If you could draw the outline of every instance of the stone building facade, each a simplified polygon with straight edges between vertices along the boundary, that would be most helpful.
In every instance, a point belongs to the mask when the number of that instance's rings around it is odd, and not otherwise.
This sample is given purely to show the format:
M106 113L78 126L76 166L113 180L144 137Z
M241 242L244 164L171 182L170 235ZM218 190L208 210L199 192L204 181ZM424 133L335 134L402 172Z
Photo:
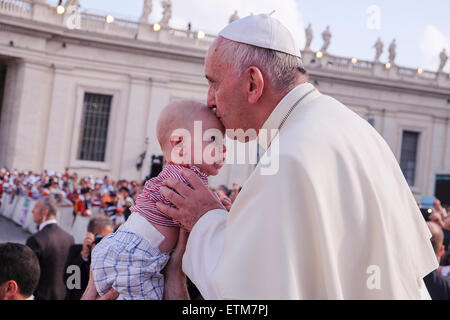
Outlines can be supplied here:
M205 102L208 86L203 74L203 64L206 51L215 36L198 31L181 30L150 23L109 18L82 12L77 16L57 13L55 8L37 0L0 0L0 166L21 169L62 171L67 167L82 175L109 176L115 178L142 179L148 174L152 155L159 155L161 151L156 139L156 121L160 111L168 102L178 99L192 99ZM389 69L382 63L333 56L327 53L320 55L307 49L302 52L305 67L313 84L323 93L335 97L370 122L389 144L400 163L416 197L434 194L437 181L450 180L450 78L449 74L404 68L392 64ZM211 180L212 185L237 183L242 184L251 172L254 165L226 165L219 175ZM145 155L140 171L135 167L144 151ZM448 185L442 182L443 189Z

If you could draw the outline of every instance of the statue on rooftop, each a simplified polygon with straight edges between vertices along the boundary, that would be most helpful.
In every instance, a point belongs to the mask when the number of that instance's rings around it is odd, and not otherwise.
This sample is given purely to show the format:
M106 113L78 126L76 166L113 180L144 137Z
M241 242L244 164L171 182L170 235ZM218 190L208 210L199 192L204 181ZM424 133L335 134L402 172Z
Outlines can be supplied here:
M319 50L324 53L325 53L328 48L330 44L330 40L332 36L330 31L329 26L327 26L325 31L322 33L322 37L324 41L324 43L321 49Z
M236 9L233 14L234 15L231 15L229 19L229 23L231 23L236 20L240 19L240 16L239 18L238 13Z
M305 32L306 42L304 49L306 50L311 48L310 47L313 37L313 32L312 27L310 22L307 28L305 28Z
M376 42L373 47L376 49L375 61L378 62L380 61L381 53L382 55L384 45L383 44L379 36Z
M438 72L442 72L448 59L445 48L444 47L439 56L440 58L440 63L439 67Z
M396 41L394 38L389 47L389 62L392 64L394 64L394 62L396 55Z
M141 16L139 20L140 23L148 23L148 19L152 11L152 0L144 0L143 4L143 8Z
M168 26L170 20L172 15L172 5L171 0L163 0L161 3L161 4L163 8L163 14L162 18L159 23L160 25L164 26Z

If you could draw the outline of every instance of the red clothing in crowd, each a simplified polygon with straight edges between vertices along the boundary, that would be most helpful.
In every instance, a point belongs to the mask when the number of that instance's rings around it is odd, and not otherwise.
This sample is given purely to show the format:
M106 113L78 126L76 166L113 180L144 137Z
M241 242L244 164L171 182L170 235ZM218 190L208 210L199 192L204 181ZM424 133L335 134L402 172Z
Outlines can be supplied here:
M86 203L84 198L85 197L81 196L76 199L76 200L74 208L75 214L75 215L88 216L89 216L89 214L87 210L89 206L90 205Z

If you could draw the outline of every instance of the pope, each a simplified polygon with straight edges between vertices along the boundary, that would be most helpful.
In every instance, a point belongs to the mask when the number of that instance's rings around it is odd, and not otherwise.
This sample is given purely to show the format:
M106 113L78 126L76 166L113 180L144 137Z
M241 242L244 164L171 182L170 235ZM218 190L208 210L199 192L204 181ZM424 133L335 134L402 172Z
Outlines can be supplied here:
M396 159L388 145L370 124L337 100L323 94L309 82L302 64L300 52L290 32L276 18L262 14L249 16L235 21L224 28L209 49L205 61L205 75L209 85L207 105L215 110L218 118L228 130L256 130L260 144L266 151L254 171L243 186L230 211L226 211L215 195L202 184L198 177L187 169L181 171L192 187L167 179L160 192L176 206L157 204L159 209L179 222L190 232L182 265L184 273L196 284L205 299L430 299L422 278L438 267L430 241L431 236ZM273 172L263 172L266 165L275 162L279 164ZM236 135L236 139L246 142L249 138Z

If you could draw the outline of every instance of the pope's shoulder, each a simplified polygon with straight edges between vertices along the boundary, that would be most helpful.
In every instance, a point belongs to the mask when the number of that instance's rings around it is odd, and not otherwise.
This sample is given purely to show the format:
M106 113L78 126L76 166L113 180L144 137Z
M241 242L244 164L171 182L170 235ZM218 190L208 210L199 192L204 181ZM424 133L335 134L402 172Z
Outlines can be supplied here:
M299 159L310 159L311 161L324 160L340 152L352 152L359 148L363 148L370 140L378 144L380 141L380 136L372 126L364 119L345 105L332 97L322 94L317 98L307 103L301 105L299 109L294 111L280 132L279 147L279 154L282 158L287 157L293 157Z
M320 96L298 107L291 115L290 125L286 125L286 132L293 130L297 132L301 131L304 134L316 134L330 130L343 129L347 129L346 125L366 126L367 122L348 107L333 97L322 94Z

